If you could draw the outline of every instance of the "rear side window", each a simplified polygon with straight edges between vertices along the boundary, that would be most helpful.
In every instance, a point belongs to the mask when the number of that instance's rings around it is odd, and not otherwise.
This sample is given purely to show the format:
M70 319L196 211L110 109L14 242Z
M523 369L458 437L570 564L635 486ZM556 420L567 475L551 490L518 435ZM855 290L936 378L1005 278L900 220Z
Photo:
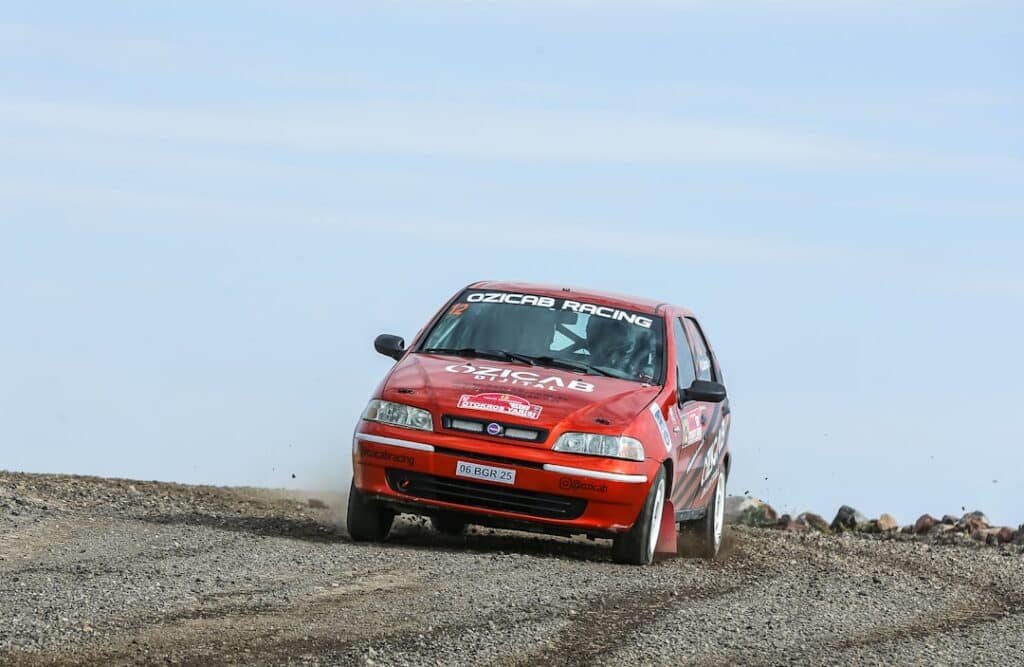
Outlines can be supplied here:
M689 387L696 378L694 363L689 343L680 318L672 318L675 343L678 383L679 387L684 388Z
M699 326L693 318L685 318L687 332L692 343L697 372L698 379L711 381L715 379L715 375L710 352L705 339Z

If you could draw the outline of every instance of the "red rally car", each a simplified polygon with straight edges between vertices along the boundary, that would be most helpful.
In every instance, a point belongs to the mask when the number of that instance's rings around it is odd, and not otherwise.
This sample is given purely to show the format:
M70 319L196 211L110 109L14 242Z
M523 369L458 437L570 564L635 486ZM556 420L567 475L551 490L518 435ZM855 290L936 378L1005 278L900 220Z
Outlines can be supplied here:
M728 440L730 411L719 365L698 321L689 311L666 303L569 288L515 283L480 282L470 285L447 302L407 348L400 337L381 334L374 343L377 351L397 361L369 402L353 436L353 477L348 506L348 530L355 541L375 541L387 538L396 512L430 516L433 526L442 533L460 534L468 523L568 535L580 534L613 539L612 559L621 563L649 564L657 551L675 551L677 528L689 534L685 541L700 556L715 557L721 545L726 485L730 467Z

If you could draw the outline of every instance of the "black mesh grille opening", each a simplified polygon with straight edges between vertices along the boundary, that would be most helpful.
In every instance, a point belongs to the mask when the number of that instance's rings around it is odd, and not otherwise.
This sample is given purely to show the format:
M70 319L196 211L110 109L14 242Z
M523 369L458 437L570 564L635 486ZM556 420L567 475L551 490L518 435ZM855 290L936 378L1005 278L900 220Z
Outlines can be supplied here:
M505 488L490 484L474 482L455 478L448 478L402 470L386 469L386 478L391 489L401 494L478 508L497 510L544 518L561 519L575 519L582 515L586 508L587 500L512 488Z

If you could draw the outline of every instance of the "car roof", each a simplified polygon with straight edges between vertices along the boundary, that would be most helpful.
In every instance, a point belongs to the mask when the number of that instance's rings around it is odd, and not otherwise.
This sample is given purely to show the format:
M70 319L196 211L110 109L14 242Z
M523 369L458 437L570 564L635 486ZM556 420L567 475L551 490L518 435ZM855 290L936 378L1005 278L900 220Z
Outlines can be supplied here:
M559 285L549 285L534 283L494 281L478 281L468 286L469 289L482 289L500 291L521 292L558 298L575 298L584 301L658 315L660 309L667 307L687 315L692 315L689 310L661 301L624 295L603 291Z

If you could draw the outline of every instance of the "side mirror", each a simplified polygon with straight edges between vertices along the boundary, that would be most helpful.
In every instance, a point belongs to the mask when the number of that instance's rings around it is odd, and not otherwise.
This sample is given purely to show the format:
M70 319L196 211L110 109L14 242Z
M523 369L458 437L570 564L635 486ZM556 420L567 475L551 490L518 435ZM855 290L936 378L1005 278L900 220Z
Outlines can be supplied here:
M379 353L397 360L401 358L405 351L405 343L404 339L398 336L389 334L382 334L377 336L374 342L374 348Z
M702 380L693 380L691 386L681 391L685 400L692 400L716 403L721 402L725 399L727 395L725 386L717 382Z

